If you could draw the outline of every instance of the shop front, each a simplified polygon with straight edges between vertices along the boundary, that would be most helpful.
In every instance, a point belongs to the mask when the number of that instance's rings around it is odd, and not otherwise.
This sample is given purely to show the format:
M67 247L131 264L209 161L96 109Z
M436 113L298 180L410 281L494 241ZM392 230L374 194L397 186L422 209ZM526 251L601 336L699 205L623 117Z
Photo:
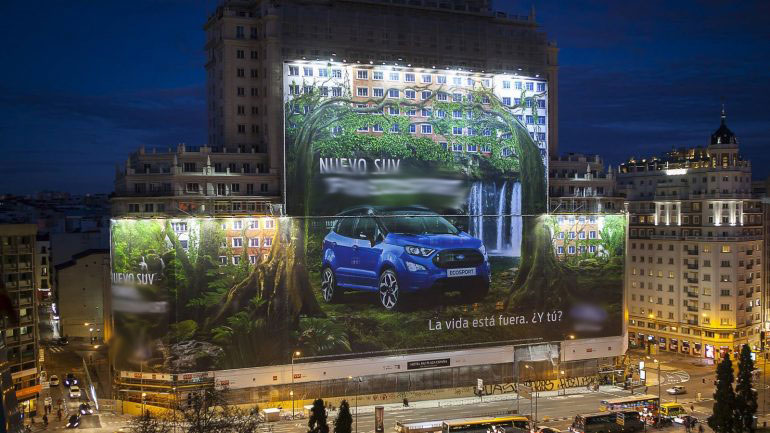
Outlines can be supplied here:
M684 354L690 354L690 345L689 341L683 339L681 347L681 352Z
M669 341L669 350L673 352L677 352L678 350L678 339L671 338Z
M666 350L666 338L664 337L659 337L659 343L658 345L660 350Z
M23 415L24 417L35 416L37 415L37 397L41 390L41 385L39 384L34 386L20 389L16 391L16 397L18 402L19 410Z

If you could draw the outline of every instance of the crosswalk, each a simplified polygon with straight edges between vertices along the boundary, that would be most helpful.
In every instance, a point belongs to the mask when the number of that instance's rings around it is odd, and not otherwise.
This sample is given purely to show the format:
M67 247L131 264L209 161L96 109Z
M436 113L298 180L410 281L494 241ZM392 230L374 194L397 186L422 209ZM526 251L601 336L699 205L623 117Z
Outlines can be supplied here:
M49 349L51 352L60 353L64 351L64 348L59 346L53 346L49 347Z

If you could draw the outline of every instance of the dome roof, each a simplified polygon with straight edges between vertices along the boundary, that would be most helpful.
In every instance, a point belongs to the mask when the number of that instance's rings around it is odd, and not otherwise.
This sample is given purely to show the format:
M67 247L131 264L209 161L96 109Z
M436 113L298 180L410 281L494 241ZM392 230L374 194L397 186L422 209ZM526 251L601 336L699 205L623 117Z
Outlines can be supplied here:
M723 106L721 113L721 122L720 126L711 136L711 145L728 144L737 144L737 139L734 133L727 127L726 122L726 116L725 111Z

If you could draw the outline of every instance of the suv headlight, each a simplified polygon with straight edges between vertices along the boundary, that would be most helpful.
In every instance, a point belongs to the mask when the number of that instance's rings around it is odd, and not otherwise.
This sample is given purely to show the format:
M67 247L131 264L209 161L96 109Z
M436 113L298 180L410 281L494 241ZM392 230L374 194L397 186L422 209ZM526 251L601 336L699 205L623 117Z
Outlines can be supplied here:
M426 270L425 266L415 263L409 261L405 261L407 269L411 272L424 271Z
M487 256L487 252L485 246L482 244L480 248L480 250L481 254L485 257Z
M435 249L413 246L406 246L405 249L408 254L416 256L425 257L429 256L435 252Z

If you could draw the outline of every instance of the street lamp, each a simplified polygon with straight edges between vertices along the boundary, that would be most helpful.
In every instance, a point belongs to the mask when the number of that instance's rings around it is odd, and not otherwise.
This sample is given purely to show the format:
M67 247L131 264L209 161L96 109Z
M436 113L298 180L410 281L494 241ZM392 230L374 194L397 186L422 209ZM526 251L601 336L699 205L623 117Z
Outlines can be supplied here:
M358 433L357 421L358 409L358 396L360 393L360 383L362 382L362 378L359 376L355 378L356 384L355 405L355 432ZM354 379L352 376L348 376L349 381Z
M294 390L293 392L294 380L294 362L295 358L301 356L301 352L297 351L293 351L295 352L292 352L291 363L291 383L290 394L292 402L292 419L294 419L295 413Z

